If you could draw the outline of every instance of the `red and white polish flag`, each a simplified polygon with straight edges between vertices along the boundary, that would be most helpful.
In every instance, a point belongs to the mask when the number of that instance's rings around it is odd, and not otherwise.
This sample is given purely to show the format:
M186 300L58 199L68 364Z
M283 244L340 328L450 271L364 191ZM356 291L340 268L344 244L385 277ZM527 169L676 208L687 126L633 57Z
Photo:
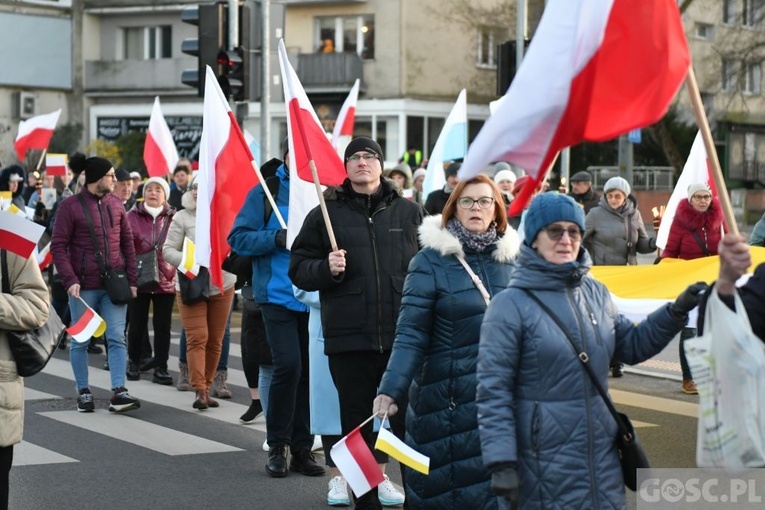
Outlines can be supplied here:
M339 112L332 134L332 144L336 149L339 156L343 159L345 149L349 143L353 136L355 123L355 116L358 99L360 80L357 78Z
M332 459L354 493L358 497L370 491L385 480L374 456L361 435L361 428L357 427L333 446L330 453Z
M85 310L76 322L66 329L67 333L71 336L74 341L81 343L89 341L91 337L95 337L102 336L106 329L106 321L91 308L81 298L80 300L83 306L85 306Z
M686 76L690 65L690 56L676 0L549 0L527 54L501 103L487 121L471 145L459 173L461 179L471 179L490 163L497 161L513 162L525 170L539 184L559 150L586 141L606 141L634 129L653 124L663 116ZM520 213L526 206L536 186L526 186L510 205L510 214Z
M237 214L243 205L248 193L259 181L253 165L253 158L242 132L211 68L207 65L203 114L203 128L200 147L199 170L194 182L198 184L195 243L195 260L198 265L208 267L212 283L222 289L223 285L222 264L231 250L227 240Z
M36 116L24 121L20 122L17 136L14 143L14 147L17 153L18 160L23 161L28 150L36 149L38 150L47 149L55 129L62 110L60 109L52 113Z
M66 175L66 170L68 163L68 158L67 154L49 153L46 156L46 175L61 176Z
M47 269L52 262L52 254L50 250L51 246L50 241L42 250L38 250L35 247L35 256L39 267L42 272Z
M143 156L147 171L150 177L161 177L170 174L177 164L179 157L175 143L171 132L161 111L159 96L157 96L153 106L146 137Z
M0 211L0 248L10 251L24 258L29 258L37 247L37 244L45 231L44 227L27 219L25 214L17 214L7 211Z

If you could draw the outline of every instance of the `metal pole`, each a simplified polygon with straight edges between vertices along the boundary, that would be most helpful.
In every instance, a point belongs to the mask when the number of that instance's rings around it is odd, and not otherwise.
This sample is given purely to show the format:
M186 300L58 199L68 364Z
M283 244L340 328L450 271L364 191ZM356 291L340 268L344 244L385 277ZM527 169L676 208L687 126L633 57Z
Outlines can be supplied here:
M527 36L528 29L527 14L527 8L528 0L518 0L517 5L516 34L516 70L519 68L524 55L524 43Z
M238 46L240 38L239 37L239 15L238 0L228 0L228 24L227 45L226 50L232 50Z
M270 134L271 130L270 119L270 58L271 54L270 45L271 40L270 19L270 0L262 0L261 4L262 8L262 34L263 39L261 48L262 64L261 105L260 123L261 131L261 163L267 161L270 157Z

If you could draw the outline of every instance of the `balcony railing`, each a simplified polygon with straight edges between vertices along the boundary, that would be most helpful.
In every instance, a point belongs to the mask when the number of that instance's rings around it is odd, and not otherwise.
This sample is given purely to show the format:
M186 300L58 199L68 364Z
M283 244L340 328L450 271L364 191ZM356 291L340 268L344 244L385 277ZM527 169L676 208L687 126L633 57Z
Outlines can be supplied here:
M180 89L187 90L192 90L180 83L181 72L186 68L196 67L196 58L177 58L175 59L145 60L94 60L85 62L85 92L110 92L130 90L134 91Z
M298 63L296 71L300 80L307 92L319 93L324 92L335 92L346 91L352 87L356 79L363 79L363 61L356 53L345 52L343 53L301 53L297 55Z

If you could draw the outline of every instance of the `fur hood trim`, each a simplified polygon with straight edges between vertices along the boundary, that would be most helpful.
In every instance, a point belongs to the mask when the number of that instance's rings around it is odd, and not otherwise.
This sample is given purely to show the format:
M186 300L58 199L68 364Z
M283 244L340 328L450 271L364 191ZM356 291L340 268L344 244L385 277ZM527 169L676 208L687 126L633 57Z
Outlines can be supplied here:
M465 256L462 244L457 238L441 226L441 215L426 216L419 230L419 237L422 247L432 249L444 256L453 255ZM497 262L506 263L515 259L519 253L521 243L517 232L509 224L507 230L496 242L496 248L492 252L492 256Z

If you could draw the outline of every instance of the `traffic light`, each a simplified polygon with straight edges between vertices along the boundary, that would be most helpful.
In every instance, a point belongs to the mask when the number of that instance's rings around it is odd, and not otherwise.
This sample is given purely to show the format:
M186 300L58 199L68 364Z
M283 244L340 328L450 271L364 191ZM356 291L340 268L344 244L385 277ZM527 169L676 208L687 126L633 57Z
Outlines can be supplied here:
M185 7L181 13L181 20L185 23L197 26L197 37L184 39L181 46L182 52L197 57L197 67L183 70L181 77L181 82L197 89L199 97L204 97L204 85L205 67L209 65L217 74L218 56L221 48L225 48L225 43L227 36L227 13L225 3L220 3L206 4Z
M218 55L217 59L218 73L218 81L225 96L231 98L235 101L243 101L248 99L247 80L247 65L243 48L240 46L231 50L221 50Z

